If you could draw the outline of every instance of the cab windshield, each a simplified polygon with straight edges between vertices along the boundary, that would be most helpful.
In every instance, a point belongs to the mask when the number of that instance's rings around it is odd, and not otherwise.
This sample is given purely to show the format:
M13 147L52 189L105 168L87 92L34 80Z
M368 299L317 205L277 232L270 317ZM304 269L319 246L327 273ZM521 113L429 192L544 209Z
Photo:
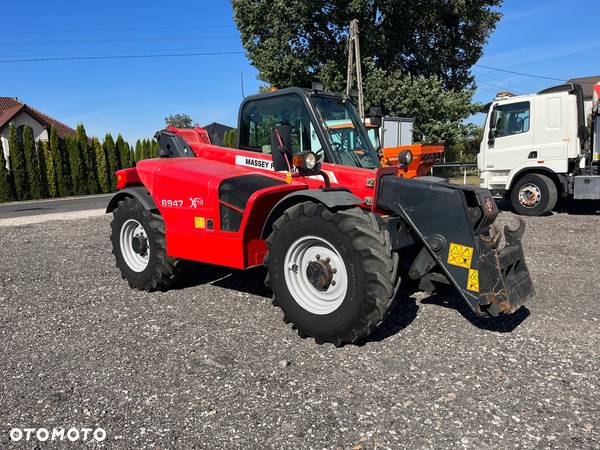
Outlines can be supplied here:
M379 132L378 128L374 127L368 127L367 129L367 133L372 145L376 150L380 150L380 145Z
M342 165L353 166L365 168L375 168L379 166L379 160L366 134L364 126L358 117L354 108L349 101L333 97L318 96L312 98L313 104L317 112L318 119L322 122L323 128L334 152L339 156Z

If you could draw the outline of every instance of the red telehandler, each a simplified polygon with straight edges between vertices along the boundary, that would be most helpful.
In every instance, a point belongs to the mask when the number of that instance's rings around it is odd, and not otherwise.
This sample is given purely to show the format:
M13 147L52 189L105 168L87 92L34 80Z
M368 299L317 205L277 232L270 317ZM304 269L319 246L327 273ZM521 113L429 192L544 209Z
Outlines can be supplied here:
M139 161L135 168L117 171L117 190L106 211L113 214L111 239L118 268L131 287L150 291L167 289L176 279L180 260L194 260L243 270L264 264L268 271L266 283L273 290L273 304L282 308L285 321L294 324L300 336L340 345L362 341L380 325L394 303L402 278L416 280L429 287L438 281L451 284L476 315L487 317L514 313L534 292L520 242L525 227L522 221L501 231L493 224L499 212L488 190L470 186L453 185L435 177L403 178L411 158L410 151L401 152L398 167L382 167L350 100L340 95L314 90L287 88L246 98L240 106L237 149L218 147L200 139L182 138L180 129L159 131L160 158ZM328 124L336 120L353 121L352 132L341 137L330 132Z

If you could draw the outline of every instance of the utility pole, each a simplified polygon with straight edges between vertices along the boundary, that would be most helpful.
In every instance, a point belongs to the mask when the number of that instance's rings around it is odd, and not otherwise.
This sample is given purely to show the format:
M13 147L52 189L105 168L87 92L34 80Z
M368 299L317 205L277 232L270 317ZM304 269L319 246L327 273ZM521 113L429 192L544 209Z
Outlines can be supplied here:
M348 59L347 80L346 95L350 96L353 83L353 68L356 58L356 75L358 91L358 108L360 117L363 121L365 116L364 111L363 86L362 77L360 47L359 40L358 19L351 20L348 41Z

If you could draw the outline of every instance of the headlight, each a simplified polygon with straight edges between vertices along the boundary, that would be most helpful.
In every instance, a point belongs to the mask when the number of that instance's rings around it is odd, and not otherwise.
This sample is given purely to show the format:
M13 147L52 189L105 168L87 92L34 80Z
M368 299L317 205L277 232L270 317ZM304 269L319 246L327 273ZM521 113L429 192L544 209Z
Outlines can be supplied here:
M311 172L315 170L317 166L318 160L314 152L308 151L297 154L293 156L293 165L303 172Z
M316 155L312 152L307 152L304 157L303 166L308 170L312 170L315 168L317 161Z
M409 150L403 150L399 152L398 156L398 160L399 164L408 165L413 161L413 155L411 151Z

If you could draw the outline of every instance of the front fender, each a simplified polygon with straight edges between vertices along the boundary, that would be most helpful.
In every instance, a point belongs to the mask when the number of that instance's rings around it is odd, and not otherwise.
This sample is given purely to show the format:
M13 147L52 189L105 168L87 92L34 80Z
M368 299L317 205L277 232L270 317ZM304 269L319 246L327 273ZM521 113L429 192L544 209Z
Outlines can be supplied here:
M137 199L147 211L159 210L148 190L142 186L138 186L136 187L132 187L120 190L113 195L107 206L106 213L111 213L118 206L118 202L128 197Z
M313 201L322 204L331 210L347 207L356 206L364 203L364 201L349 191L335 188L331 190L317 189L297 191L287 195L278 202L272 209L264 224L261 236L262 239L266 239L272 231L272 225L283 213L287 209L295 204L307 201Z

